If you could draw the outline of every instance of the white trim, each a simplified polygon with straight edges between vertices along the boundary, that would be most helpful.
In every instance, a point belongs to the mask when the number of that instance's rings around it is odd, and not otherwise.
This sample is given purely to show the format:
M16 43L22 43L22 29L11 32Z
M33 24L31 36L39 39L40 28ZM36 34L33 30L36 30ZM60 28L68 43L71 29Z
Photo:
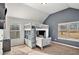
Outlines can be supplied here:
M73 41L78 42L79 42L79 39L70 38L66 38L58 37L58 39L65 40Z
M74 48L79 49L79 47L74 46L66 44L53 41L52 42L52 43L56 43L62 45Z
M64 25L72 23L79 23L79 21L76 21L72 22L68 22L60 23L57 25Z

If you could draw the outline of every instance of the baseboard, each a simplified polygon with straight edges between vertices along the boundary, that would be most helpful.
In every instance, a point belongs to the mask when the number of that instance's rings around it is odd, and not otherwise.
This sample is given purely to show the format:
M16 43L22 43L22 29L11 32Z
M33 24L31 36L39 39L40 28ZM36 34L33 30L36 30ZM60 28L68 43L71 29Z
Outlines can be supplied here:
M54 43L66 46L74 48L79 49L79 47L74 46L62 43L53 41L51 42Z

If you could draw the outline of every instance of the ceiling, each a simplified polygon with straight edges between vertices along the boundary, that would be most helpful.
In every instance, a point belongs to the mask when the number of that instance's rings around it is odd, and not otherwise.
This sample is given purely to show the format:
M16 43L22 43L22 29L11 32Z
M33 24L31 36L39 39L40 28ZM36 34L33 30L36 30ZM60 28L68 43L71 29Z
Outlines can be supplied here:
M51 14L65 9L70 7L73 8L79 9L79 4L77 3L44 3L46 4L40 3L7 3L6 6L8 10L7 15L8 16L20 18L23 18L27 20L28 19L32 22L37 22L41 23Z
M79 9L79 3L28 3L24 5L28 5L31 6L31 7L39 10L47 13L50 14L57 12L70 7L73 8Z
M31 6L31 7L44 12L49 14L54 13L61 10L68 8L68 5L67 4L55 3L50 3L46 4L36 3L35 4L31 3L30 3L25 4Z

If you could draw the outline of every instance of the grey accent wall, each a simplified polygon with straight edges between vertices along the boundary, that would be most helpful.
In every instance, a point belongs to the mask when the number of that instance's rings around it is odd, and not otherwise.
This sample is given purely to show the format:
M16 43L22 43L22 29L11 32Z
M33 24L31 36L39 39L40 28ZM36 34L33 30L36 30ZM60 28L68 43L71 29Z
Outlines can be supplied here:
M68 22L72 21L70 22L75 21L79 21L79 10L77 9L70 8L63 10L53 14L49 15L45 21L44 20L44 24L45 24L49 25L49 36L52 37L52 41L53 40L58 38L58 23Z

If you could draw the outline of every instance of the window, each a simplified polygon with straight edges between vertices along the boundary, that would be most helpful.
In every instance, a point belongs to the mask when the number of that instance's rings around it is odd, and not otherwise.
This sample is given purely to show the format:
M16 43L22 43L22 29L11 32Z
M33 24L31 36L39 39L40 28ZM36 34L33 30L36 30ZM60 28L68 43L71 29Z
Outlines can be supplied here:
M69 22L69 23L67 23L67 27L66 27L66 24L63 23L63 24L59 25L59 27L58 27L58 36L62 38L67 38L67 39L76 39L79 40L79 22ZM67 28L67 31L64 30ZM59 30L59 29L61 29ZM63 25L64 24L64 25Z
M67 25L60 25L59 29L61 30L59 31L67 31Z
M79 33L79 23L77 23L77 30Z
M10 28L12 30L19 30L19 25L11 25Z
M77 31L77 24L75 23L71 23L69 27L70 31Z
M15 39L20 38L20 30L19 25L11 25L10 28L10 37L11 39Z

